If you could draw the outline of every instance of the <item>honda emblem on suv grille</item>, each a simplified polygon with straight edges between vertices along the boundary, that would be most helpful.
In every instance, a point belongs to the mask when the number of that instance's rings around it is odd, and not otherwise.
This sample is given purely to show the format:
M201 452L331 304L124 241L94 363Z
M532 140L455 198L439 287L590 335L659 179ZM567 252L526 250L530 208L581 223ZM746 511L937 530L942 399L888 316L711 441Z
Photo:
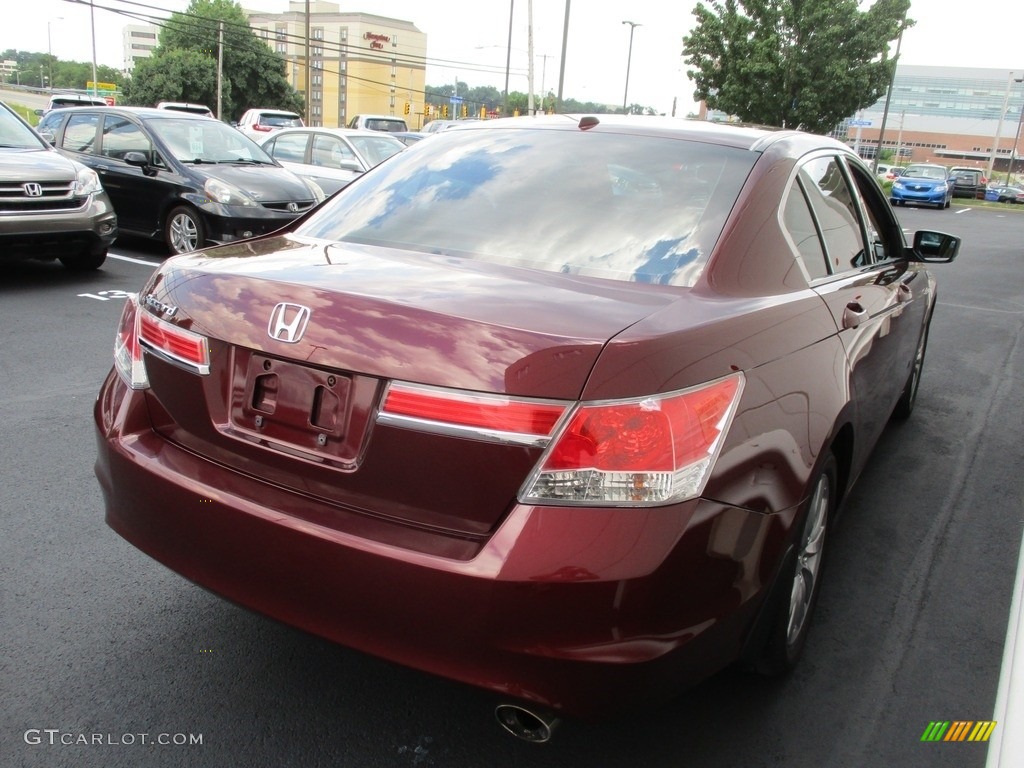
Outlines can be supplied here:
M23 189L26 196L31 197L42 197L43 191L41 184L33 182L23 184Z
M283 302L277 304L272 311L268 326L268 334L271 338L289 343L294 343L300 340L306 328L311 312L307 306Z

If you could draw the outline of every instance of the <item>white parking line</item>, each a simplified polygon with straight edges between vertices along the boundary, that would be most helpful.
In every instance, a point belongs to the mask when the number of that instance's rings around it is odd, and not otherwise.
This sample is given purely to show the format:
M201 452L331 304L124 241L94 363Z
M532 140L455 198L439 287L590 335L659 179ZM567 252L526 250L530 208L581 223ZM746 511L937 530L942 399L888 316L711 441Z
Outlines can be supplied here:
M1007 768L1024 764L1024 614L1021 609L1024 596L1024 539L1022 539L1008 624L1000 676L993 718L998 723L996 733L989 746L986 768Z
M108 258L139 264L155 267L160 265L161 261L151 261L134 258L112 253L108 253Z

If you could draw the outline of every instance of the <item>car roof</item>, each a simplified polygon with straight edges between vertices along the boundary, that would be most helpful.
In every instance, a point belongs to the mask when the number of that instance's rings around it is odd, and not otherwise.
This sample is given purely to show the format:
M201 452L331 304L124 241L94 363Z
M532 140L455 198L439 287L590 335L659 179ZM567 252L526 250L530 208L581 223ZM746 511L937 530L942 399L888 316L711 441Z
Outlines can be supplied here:
M313 132L323 134L336 135L349 137L356 136L364 136L376 138L393 136L394 134L379 131L364 129L339 128L319 126L296 126L292 127L282 128L274 132L270 138L275 138L281 135L293 133L309 133Z
M100 109L106 114L135 115L142 118L151 119L191 119L208 121L217 119L196 113L150 107L114 106L101 107L98 105L88 106L68 107L52 110L50 114L57 113L65 113L88 112Z
M511 117L480 121L460 121L459 131L492 130L496 128L520 129L571 130L575 129L587 132L631 134L692 140L762 152L775 143L785 141L792 143L798 152L822 147L833 148L850 156L856 156L848 145L828 137L794 130L744 124L715 122L693 119L656 116L564 114L523 117Z

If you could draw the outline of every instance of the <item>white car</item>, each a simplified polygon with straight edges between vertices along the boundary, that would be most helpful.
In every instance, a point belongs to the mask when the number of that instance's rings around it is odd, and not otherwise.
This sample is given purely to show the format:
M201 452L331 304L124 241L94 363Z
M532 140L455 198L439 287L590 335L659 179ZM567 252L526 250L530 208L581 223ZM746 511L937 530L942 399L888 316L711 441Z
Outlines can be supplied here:
M258 144L262 144L271 132L285 128L305 126L300 114L291 111L269 108L251 108L244 113L237 126L240 131Z
M328 196L344 187L358 176L404 149L406 145L398 139L382 131L315 127L282 128L262 142L262 148L284 166L302 177L313 180Z

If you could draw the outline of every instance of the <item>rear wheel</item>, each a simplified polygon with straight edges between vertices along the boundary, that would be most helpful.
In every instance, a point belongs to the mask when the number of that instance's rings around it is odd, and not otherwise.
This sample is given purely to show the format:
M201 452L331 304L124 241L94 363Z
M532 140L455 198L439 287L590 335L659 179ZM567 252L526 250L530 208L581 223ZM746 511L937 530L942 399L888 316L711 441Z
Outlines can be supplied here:
M165 241L172 253L177 254L187 253L202 248L205 244L205 230L201 219L194 209L187 206L180 206L173 209L169 214L165 223Z
M784 584L768 640L757 666L759 672L770 675L784 674L795 666L803 650L809 630L811 617L820 591L819 587L824 565L825 544L832 515L835 509L837 490L837 462L830 452L825 459L814 481L801 526L795 549L782 568L788 583Z

